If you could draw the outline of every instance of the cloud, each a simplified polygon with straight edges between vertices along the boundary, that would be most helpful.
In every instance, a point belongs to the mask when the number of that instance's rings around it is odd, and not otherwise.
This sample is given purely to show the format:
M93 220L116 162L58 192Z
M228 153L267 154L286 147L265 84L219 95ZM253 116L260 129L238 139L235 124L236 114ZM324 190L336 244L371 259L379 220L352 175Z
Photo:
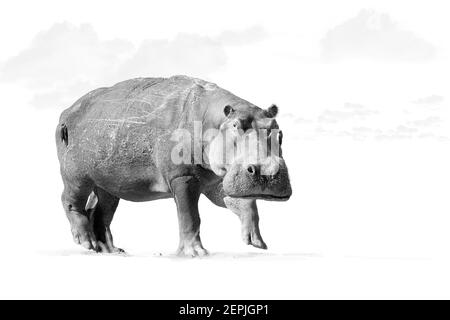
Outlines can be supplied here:
M92 27L86 23L77 27L67 23L57 23L47 30L39 33L33 40L30 46L15 56L6 61L0 69L0 80L4 82L20 81L31 87L47 87L64 83L70 83L82 81L93 81L109 77L120 62L123 55L130 51L133 47L131 43L125 40L115 40L101 41Z
M226 46L240 46L261 41L267 37L266 30L259 26L254 26L241 30L227 30L214 37L209 37L192 34L181 33L171 40L166 39L158 40L145 40L133 56L122 65L120 70L120 74L123 78L139 76L143 74L153 74L167 76L175 74L185 74L194 75L200 77L207 77L209 74L218 70L226 65L227 61Z
M436 105L441 103L444 101L444 97L443 97L439 95L429 95L431 96L424 97L413 101L414 104L423 105Z
M332 110L328 109L324 111L319 115L318 120L319 123L336 123L342 121L358 119L363 119L368 116L372 115L377 114L377 111L369 109L359 104L346 103L343 109L336 110Z
M224 45L219 41L213 38L190 34L178 34L173 40L145 40L132 57L123 63L120 68L119 73L122 78L136 77L146 75L168 76L175 74L186 74L200 76L206 76L224 66L227 61L227 57Z
M322 127L319 131L322 135L326 134L330 136L342 137L347 138L351 138L355 140L365 140L374 136L378 134L381 134L382 130L365 127L359 126L361 127L355 127L345 130L338 130L334 131L332 130L328 131L323 128Z
M23 84L35 94L31 101L34 106L59 106L72 101L82 94L81 90L93 89L101 85L107 85L132 77L157 76L168 76L176 74L186 74L205 78L224 67L227 62L226 46L238 46L262 40L267 36L263 28L257 26L235 31L231 30L225 31L213 37L181 33L170 39L146 39L136 48L130 41L123 39L104 40L100 39L92 26L88 24L77 26L66 22L55 24L50 28L37 34L28 48L3 63L0 67L0 82L15 82Z
M267 32L263 27L259 26L254 26L238 31L234 31L228 30L223 32L217 36L216 40L220 42L225 45L236 46L246 45L264 40L267 36Z
M324 61L336 61L350 59L365 59L383 61L405 62L416 61L424 61L432 59L436 53L436 48L430 43L414 34L413 32L401 29L391 18L388 14L378 13L372 10L361 10L356 16L346 21L330 30L321 41L321 55Z
M315 121L310 119L309 119L295 115L294 113L288 112L283 112L277 117L280 119L282 119L282 121L290 122L295 125L311 124Z
M296 128L297 137L304 139L331 138L337 138L359 140L369 140L388 141L414 139L427 139L439 141L449 141L448 132L443 115L428 111L424 113L421 109L409 114L407 118L401 116L394 110L387 109L383 111L370 108L362 104L356 103L345 103L341 108L326 109L318 113L317 116L310 119L297 118L291 114L286 119L291 119L290 124Z
M67 107L68 104L76 100L85 93L89 92L93 88L89 82L77 82L72 84L67 84L67 86L61 87L57 89L53 90L48 90L35 93L30 102L30 104L36 107L40 108L63 107Z
M378 140L388 140L411 139L433 139L439 141L448 141L447 132L445 132L445 128L441 127L440 125L444 120L437 116L429 116L429 117L422 119L404 122L396 127L379 131L374 137Z
M405 125L400 125L395 128L381 132L373 137L377 140L394 140L417 139L430 139L440 141L447 141L450 139L444 135L440 134L439 132L425 131L421 130L424 128L413 127Z
M361 140L372 137L376 134L382 133L380 129L369 127L370 123L377 119L379 112L358 103L346 103L339 108L330 109L326 109L322 111L315 117L308 119L291 116L290 118L292 123L300 132L298 136L307 139L323 137L343 137L352 138L357 140Z
M431 133L425 133L418 135L418 138L421 139L431 139L436 140L442 142L446 142L450 141L450 138L446 136L442 135L435 134Z
M419 127L429 127L437 124L441 122L442 121L440 117L436 116L430 116L424 119L416 120L409 122L411 125Z

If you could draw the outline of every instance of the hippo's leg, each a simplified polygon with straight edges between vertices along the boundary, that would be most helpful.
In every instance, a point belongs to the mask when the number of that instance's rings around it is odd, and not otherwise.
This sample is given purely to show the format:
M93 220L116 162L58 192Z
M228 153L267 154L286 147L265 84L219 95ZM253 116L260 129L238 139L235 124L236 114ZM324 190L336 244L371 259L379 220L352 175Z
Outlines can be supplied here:
M180 243L177 252L178 255L193 256L203 256L207 254L207 251L203 248L200 237L200 218L198 208L198 203L200 192L198 180L193 177L187 176L172 179L171 185L177 208L178 214Z
M241 235L244 242L245 243L261 249L267 249L267 246L263 240L260 233L259 224L259 218L258 211L255 199L247 199L226 197L223 199L226 206L240 218L241 222Z
M124 250L115 247L113 243L113 239L110 227L112 220L120 199L97 187L94 192L90 196L86 209L90 214L90 218L93 222L93 228L96 239L97 239L98 251L105 253L123 253Z
M95 235L93 231L93 226L89 218L89 215L85 208L87 201L92 190L92 185L85 183L81 183L71 182L64 180L64 190L61 197L63 206L70 224L74 242L81 245L87 249L97 250L97 243Z
M203 192L208 199L218 206L229 209L237 215L241 221L241 236L244 242L258 248L267 249L267 246L261 236L259 228L259 217L256 204L256 200L248 199L225 197L221 182L214 187L210 188L206 191Z

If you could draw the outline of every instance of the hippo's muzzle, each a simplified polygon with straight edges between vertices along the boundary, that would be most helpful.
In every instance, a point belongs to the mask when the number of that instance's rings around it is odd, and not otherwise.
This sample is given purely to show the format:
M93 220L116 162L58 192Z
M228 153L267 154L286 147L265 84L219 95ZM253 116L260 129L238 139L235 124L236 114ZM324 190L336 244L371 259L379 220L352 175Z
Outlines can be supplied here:
M226 174L223 181L223 187L227 196L239 198L249 198L273 201L285 201L289 199L292 193L288 172L284 160L278 157L271 157L266 159L263 163L257 164L252 164L238 163L234 164Z

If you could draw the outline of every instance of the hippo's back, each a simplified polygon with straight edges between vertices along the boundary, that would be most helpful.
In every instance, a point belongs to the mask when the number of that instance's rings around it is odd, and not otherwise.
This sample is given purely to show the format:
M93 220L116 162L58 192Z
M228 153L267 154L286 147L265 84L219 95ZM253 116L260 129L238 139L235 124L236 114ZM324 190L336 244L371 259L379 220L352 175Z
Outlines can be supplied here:
M134 104L138 104L137 98L145 94L154 85L163 82L168 79L162 78L137 78L120 82L110 87L104 87L96 89L86 94L76 101L73 105L62 112L60 119L60 123L75 124L80 121L89 114L93 110L98 113L103 111L108 113L111 116L123 107L125 103L129 105L131 101Z

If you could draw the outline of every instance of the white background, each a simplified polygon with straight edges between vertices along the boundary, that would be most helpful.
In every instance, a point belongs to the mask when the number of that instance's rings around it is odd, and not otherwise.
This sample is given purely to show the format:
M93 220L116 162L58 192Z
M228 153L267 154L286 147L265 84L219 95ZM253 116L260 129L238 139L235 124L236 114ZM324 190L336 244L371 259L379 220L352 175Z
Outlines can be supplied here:
M264 299L302 298L450 298L450 233L449 200L450 180L449 79L450 23L446 1L315 1L305 2L221 1L122 1L3 1L0 12L0 95L2 103L0 134L2 145L0 231L0 298L204 298ZM128 251L128 256L101 255L88 252L72 243L69 225L59 200L62 188L53 133L61 111L89 90L135 76L168 76L174 74L186 74L209 80L262 107L277 103L280 108L279 122L284 134L283 152L290 171L293 190L292 200L284 203L259 202L262 235L270 249L264 252L241 243L239 221L230 211L216 207L205 198L200 200L202 242L212 255L201 259L182 259L172 256L178 244L176 209L172 199L143 203L120 202L112 227L116 245Z

